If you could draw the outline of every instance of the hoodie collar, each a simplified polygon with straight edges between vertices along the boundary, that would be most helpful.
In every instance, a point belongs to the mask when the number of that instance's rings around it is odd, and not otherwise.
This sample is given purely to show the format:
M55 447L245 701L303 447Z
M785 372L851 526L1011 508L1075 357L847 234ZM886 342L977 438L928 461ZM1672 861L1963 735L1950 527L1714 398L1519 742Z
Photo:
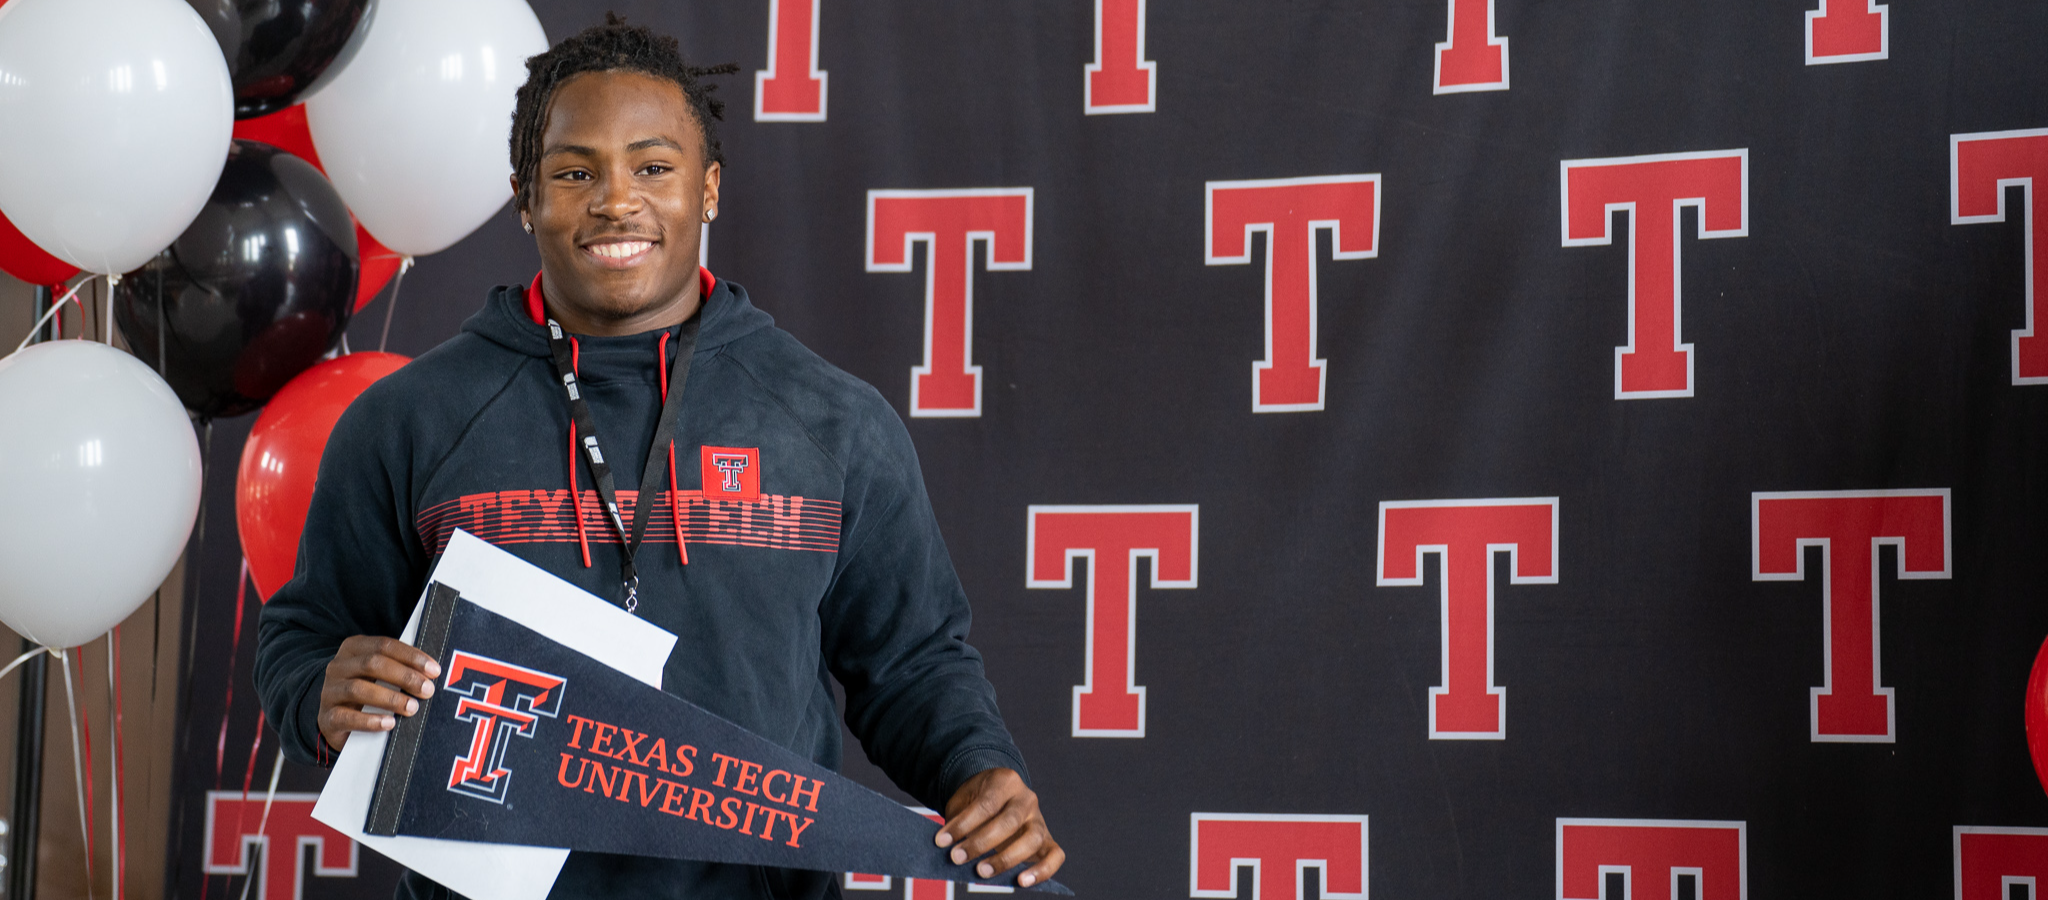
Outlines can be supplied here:
M543 273L537 271L526 293L526 308L528 315L536 325L545 327L547 318L544 306L544 297L541 287ZM712 296L717 280L708 269L700 265L699 269L700 289L700 297L708 299Z
M485 304L463 324L462 329L522 355L546 359L550 356L544 310L539 324L533 318L538 289L516 286L498 286L491 291ZM751 304L744 288L700 269L700 287L709 287L697 315L702 318L697 347L700 356L753 332L773 325L773 318Z

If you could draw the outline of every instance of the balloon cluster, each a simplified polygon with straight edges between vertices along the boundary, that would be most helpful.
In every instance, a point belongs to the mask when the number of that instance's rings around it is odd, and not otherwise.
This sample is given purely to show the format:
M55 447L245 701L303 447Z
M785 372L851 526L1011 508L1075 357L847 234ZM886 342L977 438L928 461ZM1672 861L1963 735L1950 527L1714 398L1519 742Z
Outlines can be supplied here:
M370 383L406 361L383 353L334 356L349 319L415 256L439 252L479 227L511 196L505 140L524 59L547 49L546 35L523 0L0 0L0 256L0 269L29 283L62 287L83 272L108 277L112 312L133 354L75 340L38 344L0 360L0 476L0 509L33 510L17 534L0 522L0 621L52 648L77 645L118 622L144 601L181 554L198 509L199 453L185 409L202 419L243 414L268 404L246 447L238 494L242 538L265 596L288 579L320 455L339 413ZM96 550L110 542L122 548L115 565Z

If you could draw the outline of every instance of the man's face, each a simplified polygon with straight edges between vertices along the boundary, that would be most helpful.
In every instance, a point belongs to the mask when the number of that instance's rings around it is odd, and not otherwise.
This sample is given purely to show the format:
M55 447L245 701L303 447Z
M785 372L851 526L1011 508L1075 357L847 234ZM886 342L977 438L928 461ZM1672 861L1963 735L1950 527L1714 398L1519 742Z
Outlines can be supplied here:
M546 298L562 314L598 325L645 318L695 298L700 235L705 211L717 204L720 169L704 161L703 139L682 88L670 81L635 72L590 72L572 77L556 89L548 114L528 210L542 260Z

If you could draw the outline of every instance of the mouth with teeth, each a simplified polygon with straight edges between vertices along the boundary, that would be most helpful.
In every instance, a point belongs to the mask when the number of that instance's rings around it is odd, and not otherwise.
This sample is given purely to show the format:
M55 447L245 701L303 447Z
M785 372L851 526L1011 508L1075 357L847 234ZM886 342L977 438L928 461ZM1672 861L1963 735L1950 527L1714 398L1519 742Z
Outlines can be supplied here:
M596 261L608 267L621 267L633 265L648 254L654 245L652 241L641 239L628 239L592 243L584 245L581 249Z

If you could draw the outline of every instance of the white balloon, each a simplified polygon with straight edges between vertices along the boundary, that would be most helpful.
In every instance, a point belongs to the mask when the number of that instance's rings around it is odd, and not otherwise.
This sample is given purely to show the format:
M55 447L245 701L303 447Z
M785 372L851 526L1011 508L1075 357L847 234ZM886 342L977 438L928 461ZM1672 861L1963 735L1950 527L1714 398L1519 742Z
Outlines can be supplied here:
M23 636L53 648L77 646L100 636L134 612L163 581L183 552L200 505L201 455L191 424L170 386L130 354L93 341L65 340L36 344L0 360L0 481L0 620Z
M136 269L178 237L197 216L223 170L234 121L232 83L219 46L201 17L182 0L13 0L0 7L0 188L0 209L33 242L72 265L105 275Z
M508 139L517 90L525 79L525 59L549 48L542 26L524 0L379 0L347 66L305 104L311 135L330 180L361 223L380 243L404 255L424 255L446 249L489 219L510 198Z

